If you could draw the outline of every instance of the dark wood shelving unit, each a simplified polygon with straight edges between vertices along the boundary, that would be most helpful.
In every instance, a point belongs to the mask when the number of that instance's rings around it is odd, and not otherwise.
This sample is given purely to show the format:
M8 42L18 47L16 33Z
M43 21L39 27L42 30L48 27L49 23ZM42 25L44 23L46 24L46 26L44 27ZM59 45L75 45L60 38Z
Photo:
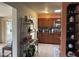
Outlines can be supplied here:
M78 8L79 8L79 3L76 3L74 4L73 3L68 5L68 7L67 7L67 24L66 25L67 25L67 32L66 32L67 34L66 37L67 37L67 40L66 40L66 56L68 56L68 57L75 57L76 56L76 57L79 57L79 47L78 47L79 46L79 43L78 42L79 42L79 30L78 27L79 27L79 16L78 15L79 15L79 9ZM68 29L71 28L72 30ZM70 22L70 20L72 21ZM78 10L77 9L78 9ZM72 17L72 18L71 18Z

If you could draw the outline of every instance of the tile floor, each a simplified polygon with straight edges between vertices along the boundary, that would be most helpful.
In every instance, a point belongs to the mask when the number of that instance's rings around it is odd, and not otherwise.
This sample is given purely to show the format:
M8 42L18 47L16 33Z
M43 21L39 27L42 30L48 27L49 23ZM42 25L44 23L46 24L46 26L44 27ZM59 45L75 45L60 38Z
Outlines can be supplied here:
M36 57L59 57L59 45L49 44L45 44L39 43L38 46L38 53Z
M34 57L59 57L59 51L60 53L59 49L59 45L49 44L45 44L39 43L38 46L38 52L36 56ZM1 53L2 50L1 45L0 47L0 57L3 57L1 56L2 54L1 55L2 52ZM6 52L7 54L7 51ZM9 52L9 51L8 50L8 52Z

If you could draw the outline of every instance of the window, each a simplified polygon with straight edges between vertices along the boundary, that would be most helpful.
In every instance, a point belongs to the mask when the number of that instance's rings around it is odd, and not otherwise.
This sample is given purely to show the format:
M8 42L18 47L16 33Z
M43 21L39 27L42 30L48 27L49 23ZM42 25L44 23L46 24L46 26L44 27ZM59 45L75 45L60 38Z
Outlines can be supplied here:
M8 46L11 46L12 40L12 22L8 21L7 24L7 42Z

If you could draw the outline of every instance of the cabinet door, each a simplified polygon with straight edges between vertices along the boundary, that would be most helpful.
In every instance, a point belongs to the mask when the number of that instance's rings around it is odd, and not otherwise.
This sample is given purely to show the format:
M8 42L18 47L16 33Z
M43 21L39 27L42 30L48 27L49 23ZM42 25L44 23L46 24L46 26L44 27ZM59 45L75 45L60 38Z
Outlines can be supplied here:
M49 28L50 20L49 18L45 18L44 22L45 20L45 25L44 23L45 27Z
M40 43L42 38L42 33L40 33L42 32L38 33L37 37L39 40Z
M53 37L52 39L50 33L48 33L46 37L47 37L46 42L44 43L51 44L52 44L53 40L52 41Z
M58 20L54 18L39 18L38 21L38 26L43 28L46 27L48 28L53 27L55 20Z
M45 28L49 26L49 23L48 18L39 18L39 26Z
M45 26L49 28L53 27L55 20L56 19L50 18L46 18L45 21Z
M52 18L44 18L44 27L45 27L49 28L53 26L53 22Z
M47 33L41 33L41 31L38 35L39 43L48 43L47 38L48 40L48 36Z
M44 26L44 19L43 18L39 18L38 21L38 26L39 28L43 28Z
M54 23L54 19L53 18L49 18L48 23L49 21L49 26L50 28L53 27Z

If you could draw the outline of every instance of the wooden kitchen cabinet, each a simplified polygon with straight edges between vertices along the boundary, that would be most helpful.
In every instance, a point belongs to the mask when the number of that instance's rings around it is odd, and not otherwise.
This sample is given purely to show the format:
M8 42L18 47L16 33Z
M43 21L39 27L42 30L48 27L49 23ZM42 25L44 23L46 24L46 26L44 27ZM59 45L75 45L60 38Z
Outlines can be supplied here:
M47 34L45 33L40 32L39 34L38 32L38 36L39 42L43 43L47 41Z
M60 37L61 33L50 33L46 32L42 33L44 32L39 32L38 35L39 43L52 44L60 44Z
M43 28L44 26L44 20L39 18L38 21L38 26L39 28Z
M55 33L43 32L38 32L38 37L39 43L54 44L60 44L60 39L61 33L57 32ZM46 28L49 29L53 27L55 20L57 20L57 18L39 18L38 21L38 28L42 30ZM58 35L58 33L59 33L59 34Z
M39 18L38 21L38 27L41 28L49 28L53 26L54 22L55 19L51 18Z

